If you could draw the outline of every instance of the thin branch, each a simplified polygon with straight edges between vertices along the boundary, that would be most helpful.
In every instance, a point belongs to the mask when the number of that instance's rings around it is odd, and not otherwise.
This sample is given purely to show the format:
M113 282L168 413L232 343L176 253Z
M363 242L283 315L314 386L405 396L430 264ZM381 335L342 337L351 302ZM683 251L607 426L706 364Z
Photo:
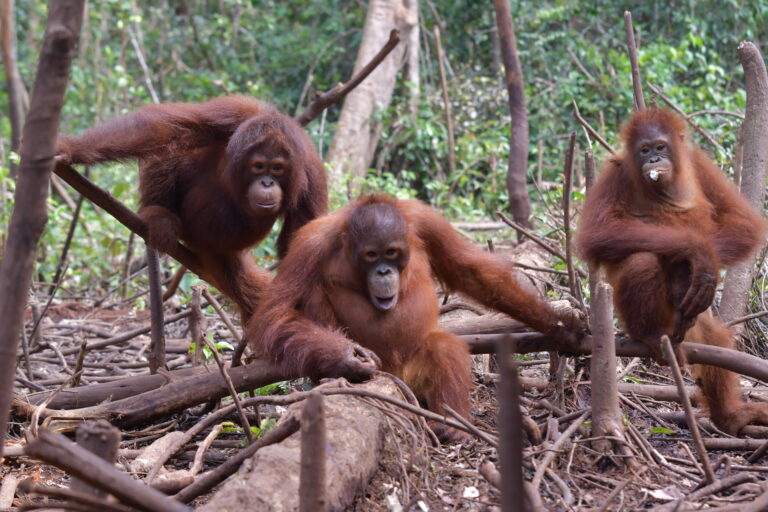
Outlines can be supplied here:
M573 101L574 107L574 118L586 129L589 134L597 140L600 144L612 154L616 154L616 152L612 146L596 131L591 126L581 115L578 106L575 101Z
M634 105L636 110L644 110L646 105L642 89L642 84L638 62L634 31L632 21L632 16L630 11L624 11L624 21L628 52L630 57L632 77L634 97Z
M504 223L517 230L524 235L529 238L535 243L540 246L548 252L566 262L566 257L560 249L552 246L543 239L517 223L508 218L504 213L499 211L498 214ZM586 277L585 273L582 269L574 268L580 277Z
M575 146L576 132L571 132L566 158L564 172L564 181L562 201L563 215L563 221L565 236L565 260L567 268L569 284L571 294L578 302L581 309L586 313L586 309L581 291L580 283L577 280L574 267L572 253L572 243L570 207L570 197L572 188L573 172L573 166Z
M334 88L318 96L304 111L296 120L302 125L306 125L317 117L323 111L331 105L337 102L347 95L350 91L356 87L381 63L398 44L400 40L398 30L393 29L390 33L389 40L367 65L363 68L345 84L337 84Z
M675 352L668 336L664 335L661 339L662 347L669 365L672 371L675 383L678 389L682 404L686 413L688 426L690 431L703 468L707 484L712 484L715 480L715 476L706 449L704 445L690 400L686 391L682 375Z
M127 228L142 238L146 240L148 236L148 229L146 223L130 209L103 189L99 187L77 171L72 166L57 162L54 172L71 186L95 204L106 211ZM185 266L205 279L205 273L197 255L179 243L168 254Z

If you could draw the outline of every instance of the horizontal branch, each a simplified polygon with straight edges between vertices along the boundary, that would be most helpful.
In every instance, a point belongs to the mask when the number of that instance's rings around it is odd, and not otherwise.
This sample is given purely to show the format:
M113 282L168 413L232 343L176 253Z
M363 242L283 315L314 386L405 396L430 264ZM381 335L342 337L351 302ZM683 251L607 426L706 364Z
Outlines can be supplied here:
M550 351L557 351L575 354L592 354L592 336L585 336L576 347L569 347L538 333L514 333L508 334L466 335L460 337L469 343L472 354L494 353L496 344L502 342L515 342L517 353L528 353ZM683 342L680 347L686 356L688 362L692 364L704 364L722 368L768 382L768 361L746 353L735 350L689 342ZM650 348L644 344L625 337L616 337L616 356L650 358L652 354Z
M146 223L129 208L119 201L106 191L75 170L72 166L57 162L54 172L76 190L93 203L100 207L137 235L146 240L148 236L148 229ZM201 265L196 254L181 244L177 242L176 246L168 254L186 267L204 278Z

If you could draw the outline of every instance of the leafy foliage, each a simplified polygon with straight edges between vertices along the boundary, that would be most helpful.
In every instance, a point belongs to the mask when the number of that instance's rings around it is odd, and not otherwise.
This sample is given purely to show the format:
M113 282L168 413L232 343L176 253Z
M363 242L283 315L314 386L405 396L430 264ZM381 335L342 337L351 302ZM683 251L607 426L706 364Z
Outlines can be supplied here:
M301 110L317 91L325 90L350 76L367 6L361 1L196 0L147 2L89 1L79 56L74 63L61 130L75 133L98 121L152 102L149 83L161 101L200 101L232 92L253 95L274 102L289 114ZM507 205L506 177L509 136L509 113L491 3L459 0L421 5L422 29L421 94L417 113L409 112L408 84L403 83L390 106L376 114L382 132L368 178L358 186L363 191L387 191L402 197L419 197L441 208L448 216L459 219L492 216ZM530 187L536 216L543 221L559 202L560 177L568 134L576 130L582 150L588 144L572 115L575 100L585 118L613 144L620 121L630 112L632 92L622 16L624 6L608 0L577 2L525 0L512 5L520 59L523 67L530 128L529 181L543 181L541 194ZM768 21L768 4L755 0L653 1L632 5L642 74L687 112L719 110L740 112L744 109L743 75L734 53L739 40L756 38ZM70 255L70 266L63 294L75 294L82 288L118 291L130 233L111 218L86 203ZM30 90L44 29L47 1L16 2L19 63L24 81ZM38 259L38 275L41 282L52 278L72 213L57 193L50 201L48 225ZM724 148L713 148L697 134L693 135L728 169L740 121L735 117L703 113L695 118ZM432 31L435 24L441 28L455 133L456 173L449 174L445 112L438 79ZM93 179L129 205L136 204L136 165L118 164L93 168ZM0 115L0 130L6 150L0 153L0 226L7 226L12 204L13 181L7 177L9 117ZM315 122L307 128L322 150L328 149L339 105L330 110L324 123ZM274 235L254 252L267 265L274 259ZM333 208L349 200L346 188L332 191ZM607 157L604 150L595 146L597 160ZM0 106L7 103L5 90L0 91ZM143 280L133 280L131 287L145 287ZM141 243L132 252L140 258Z

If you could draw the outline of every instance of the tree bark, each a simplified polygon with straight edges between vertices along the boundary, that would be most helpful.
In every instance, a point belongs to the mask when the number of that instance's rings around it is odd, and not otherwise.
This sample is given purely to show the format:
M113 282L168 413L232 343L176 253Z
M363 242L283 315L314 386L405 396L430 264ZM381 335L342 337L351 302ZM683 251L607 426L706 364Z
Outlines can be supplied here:
M18 68L14 8L14 0L0 0L0 28L2 55L5 72L9 104L9 114L11 125L11 150L18 153L21 145L21 136L27 110L29 106L29 99ZM16 175L16 165L11 161L10 168L12 177Z
M32 276L35 251L47 220L46 201L56 147L56 140L71 61L75 54L83 14L84 0L58 0L49 2L48 21L31 101L30 111L25 124L21 152L21 162L15 197L15 204L9 227L5 256L0 265L0 434L5 435L14 378L17 347L23 320L23 313ZM0 442L0 458L4 444Z
M743 140L741 191L744 197L757 211L762 212L764 208L766 173L768 166L768 75L763 58L757 46L750 42L742 42L737 49L737 54L745 72L747 100L744 122L742 126ZM743 315L747 308L750 290L755 271L754 258L728 268L719 309L720 316L726 323Z
M510 126L511 133L507 175L506 182L509 196L510 208L514 221L526 227L532 227L530 220L531 208L526 183L526 176L529 147L529 129L525 102L523 76L521 64L517 54L516 40L509 2L508 0L494 0L497 26L505 71L505 78L508 94L511 121Z
M612 436L618 431L622 431L621 414L619 407L618 388L616 373L616 349L613 323L612 288L607 283L598 283L591 310L591 326L593 333L593 346L590 373L592 384L592 436L598 438ZM610 452L613 448L613 441L604 438L595 440L592 444L593 448L602 453Z
M390 102L394 88L397 74L404 61L405 45L400 45L388 56L370 76L346 97L328 155L328 160L331 164L330 179L332 186L340 184L345 174L350 174L354 177L363 177L371 162L378 137L372 118L376 110L386 107ZM411 41L410 31L418 25L418 11L416 7L416 0L370 0L361 44L354 67L355 73L369 61L387 41L390 31L394 28L399 30L403 41Z

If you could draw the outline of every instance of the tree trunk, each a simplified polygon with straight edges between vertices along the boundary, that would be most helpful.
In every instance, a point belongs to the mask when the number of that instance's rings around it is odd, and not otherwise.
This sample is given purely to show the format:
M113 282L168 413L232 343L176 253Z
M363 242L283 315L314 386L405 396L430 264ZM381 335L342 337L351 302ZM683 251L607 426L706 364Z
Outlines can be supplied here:
M410 29L407 42L407 46L405 50L407 54L406 59L406 79L410 86L409 93L409 115L415 119L418 115L420 95L419 53L420 47L420 27L418 21L418 0L403 0L408 11L413 11L416 17L416 21Z
M741 189L742 194L757 211L762 212L764 203L766 172L768 165L768 77L764 61L758 48L752 42L742 42L737 49L737 54L745 72L747 99L745 118L742 126L743 142ZM754 257L749 260L732 266L728 270L724 285L719 311L722 319L727 322L742 316L746 310L749 298L749 292L755 272Z
M497 26L505 72L505 78L508 94L511 121L510 126L511 134L507 176L506 180L510 205L510 211L515 221L525 227L532 227L530 220L531 208L526 183L526 175L529 146L529 131L525 101L522 68L517 54L516 41L510 7L508 0L494 0Z
M18 67L14 9L14 0L0 0L0 28L2 55L6 79L9 104L9 114L11 125L11 150L18 153L20 146L22 129L29 104L28 94L22 81ZM10 167L11 175L15 177L17 164L11 163Z
M23 320L23 314L32 275L35 251L47 219L46 201L56 147L56 139L70 66L77 45L85 0L51 0L48 10L49 16L31 101L30 111L25 124L20 168L15 197L15 204L9 227L5 256L0 264L0 435L5 435L14 379L17 347ZM0 443L0 458L4 444Z
M372 72L370 76L346 97L328 154L328 160L331 164L330 179L332 186L340 184L344 175L349 173L354 177L363 177L371 162L378 138L378 131L372 122L372 117L376 110L388 107L394 88L397 74L404 61L407 44L401 44ZM355 73L365 66L387 41L391 30L397 27L402 41L411 41L410 31L418 25L417 0L370 0L361 44L354 67Z

